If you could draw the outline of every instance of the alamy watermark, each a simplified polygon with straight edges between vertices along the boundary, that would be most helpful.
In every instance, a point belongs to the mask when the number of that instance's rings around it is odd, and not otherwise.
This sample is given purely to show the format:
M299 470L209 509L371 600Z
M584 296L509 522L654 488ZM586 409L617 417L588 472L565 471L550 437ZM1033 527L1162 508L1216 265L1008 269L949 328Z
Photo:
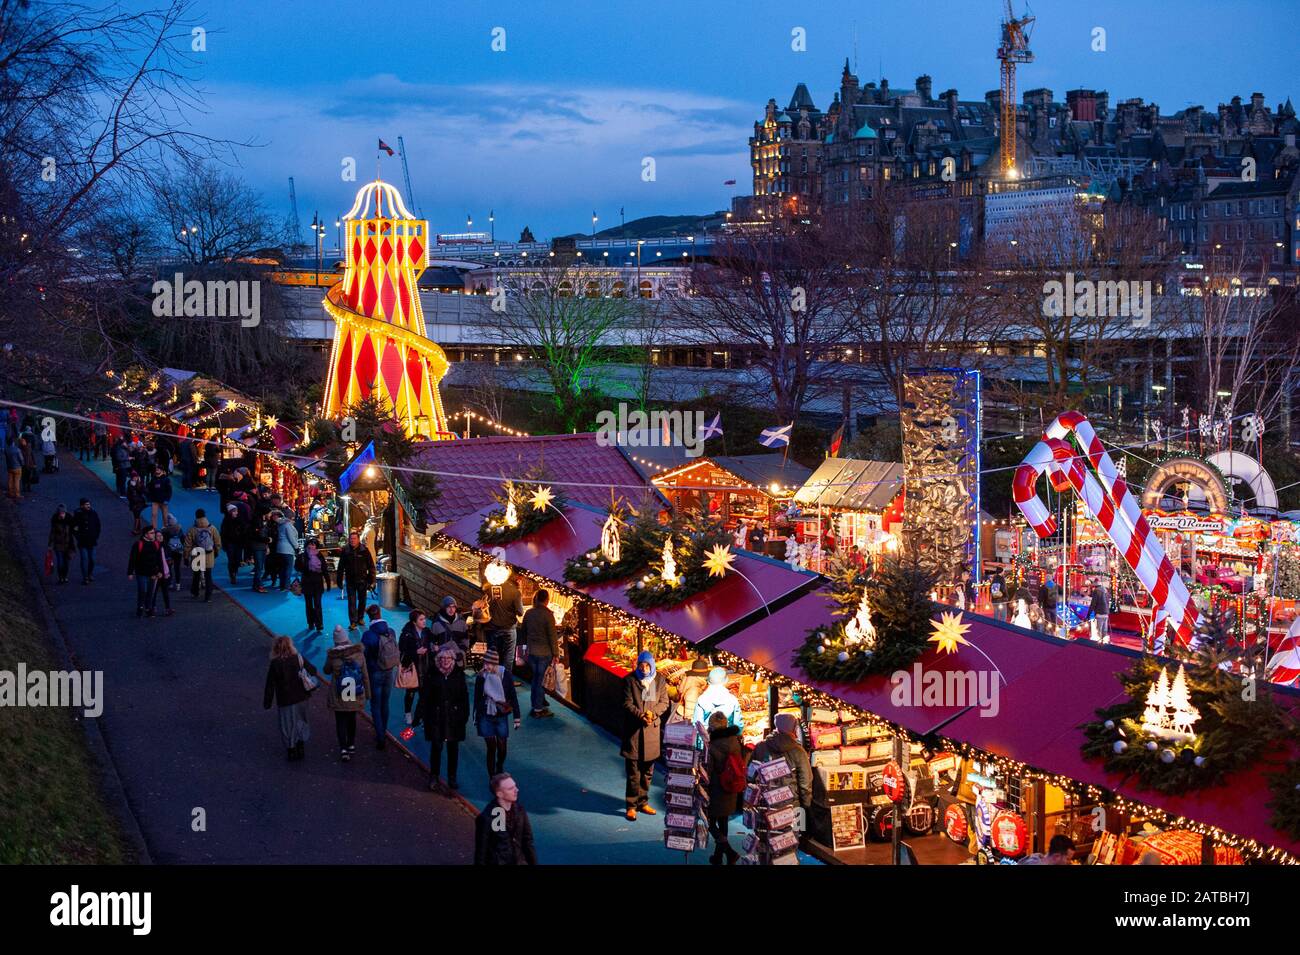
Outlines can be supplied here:
M182 273L176 273L173 280L157 280L152 287L154 298L152 310L156 317L222 318L239 316L241 327L256 327L260 322L260 280L185 280Z
M987 670L950 671L924 670L919 662L914 664L911 671L899 670L890 675L891 690L890 701L896 707L977 707L981 717L996 717L1000 710L1000 675L997 671Z
M81 708L84 716L95 719L102 714L102 706L103 671L28 671L26 664L19 661L16 671L0 670L0 707L58 707Z
M73 883L68 891L53 893L50 898L50 925L57 927L129 927L136 936L148 935L151 931L152 894L148 891L82 891L79 885Z
M1074 272L1066 272L1063 281L1051 280L1043 284L1044 299L1042 309L1044 315L1051 317L1130 317L1134 319L1134 326L1139 328L1148 326L1151 319L1153 295L1151 281L1121 280L1094 281L1089 279L1076 279Z
M702 411L653 411L629 410L628 403L620 402L617 411L604 410L596 415L597 424L596 439L599 446L638 447L681 447L689 458L699 457L703 452L706 436L706 413Z

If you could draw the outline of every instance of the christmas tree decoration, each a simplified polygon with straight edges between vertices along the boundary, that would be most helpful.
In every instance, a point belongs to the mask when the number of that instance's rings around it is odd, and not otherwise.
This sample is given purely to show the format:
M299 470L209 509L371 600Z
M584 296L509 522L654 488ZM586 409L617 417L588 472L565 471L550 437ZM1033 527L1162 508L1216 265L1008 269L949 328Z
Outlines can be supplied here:
M1244 693L1242 679L1219 668L1203 650L1181 665L1171 680L1164 662L1146 655L1119 677L1129 699L1097 712L1098 720L1085 725L1084 756L1103 759L1106 770L1136 777L1142 785L1160 792L1177 793L1214 784L1260 759L1288 732L1287 721L1265 685L1255 684L1254 694ZM1139 745L1118 745L1128 739Z
M707 554L704 565L710 576L723 577L730 568L732 563L735 559L735 555L731 553L728 547L715 545Z
M835 607L836 624L811 630L794 658L796 664L813 679L853 682L875 673L885 673L910 666L926 650L934 605L930 595L935 578L916 561L890 557L882 561L875 578L867 579L847 561L839 560L829 570L833 581L829 595Z
M531 505L534 510L543 511L551 505L554 495L550 487L538 487L534 492L531 498Z
M678 527L664 529L657 559L650 562L650 572L628 588L627 593L630 602L641 610L676 604L708 588L718 578L715 570L718 566L716 552L721 548L731 560L730 547L733 538L721 525L704 514L691 513L681 517Z
M574 556L567 561L564 574L566 580L579 584L623 579L646 570L652 561L661 557L663 542L671 531L670 527L660 523L657 517L659 509L653 501L647 501L640 510L631 512L632 520L628 521L628 513L622 505L611 498L611 510L602 528L601 547Z
M488 546L505 544L519 539L535 532L555 517L564 517L564 510L568 503L565 495L549 486L543 486L546 476L540 464L519 480L537 486L530 496L531 507L521 509L518 505L518 492L514 478L504 481L501 494L494 494L494 498L500 506L487 513L478 533L479 543Z
M676 563L671 535L665 539L662 552L662 565L660 575L663 582L670 586L677 586L679 578L676 572Z
M602 527L601 540L601 552L607 564L618 564L621 559L621 548L620 523L612 511Z
M927 640L936 644L938 652L949 654L957 652L960 645L971 645L964 635L970 628L970 624L963 624L960 613L948 613L944 612L938 620L933 621L933 633Z
M1274 827L1289 834L1294 839L1300 839L1300 760L1292 760L1284 771L1272 775L1269 780L1270 790L1272 797L1266 805L1272 812L1271 822Z

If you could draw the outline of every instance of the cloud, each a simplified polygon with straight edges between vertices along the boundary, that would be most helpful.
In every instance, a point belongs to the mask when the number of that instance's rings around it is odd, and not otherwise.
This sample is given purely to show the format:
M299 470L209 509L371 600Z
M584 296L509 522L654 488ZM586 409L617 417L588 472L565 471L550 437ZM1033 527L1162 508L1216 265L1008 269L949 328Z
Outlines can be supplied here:
M265 148L242 151L245 176L272 195L269 204L276 208L293 174L301 204L346 210L358 185L341 179L344 157L355 159L358 180L370 178L376 139L381 137L394 147L400 134L406 145L415 200L429 216L443 214L463 224L466 207L528 208L536 230L549 208L566 217L568 208L625 205L643 215L670 207L712 209L725 203L718 186L724 178L743 178L748 162L747 139L752 129L754 107L718 97L686 92L633 88L578 89L544 84L414 84L388 73L336 85L282 90L249 85L218 86L209 90L203 133L266 143ZM649 184L641 179L642 161L647 155L656 159L657 179ZM400 180L400 165L384 156L380 167L385 178ZM575 228L566 218L557 231Z

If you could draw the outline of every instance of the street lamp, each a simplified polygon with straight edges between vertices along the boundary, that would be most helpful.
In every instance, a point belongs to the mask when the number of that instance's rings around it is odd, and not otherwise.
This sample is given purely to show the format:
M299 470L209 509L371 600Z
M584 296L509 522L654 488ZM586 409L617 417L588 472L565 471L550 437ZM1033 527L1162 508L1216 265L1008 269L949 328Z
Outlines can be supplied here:
M593 211L591 219L592 223L592 236L594 239L596 230L596 225L598 218L597 214Z
M336 234L337 252L341 258L343 254L343 249L341 239L341 220L336 218Z
M490 210L489 218L489 222L491 229L491 239L494 244L495 242L495 227L494 223L495 221L494 210Z
M311 228L316 238L316 285L320 286L320 273L321 267L323 235L326 227L320 219L318 212L314 212Z

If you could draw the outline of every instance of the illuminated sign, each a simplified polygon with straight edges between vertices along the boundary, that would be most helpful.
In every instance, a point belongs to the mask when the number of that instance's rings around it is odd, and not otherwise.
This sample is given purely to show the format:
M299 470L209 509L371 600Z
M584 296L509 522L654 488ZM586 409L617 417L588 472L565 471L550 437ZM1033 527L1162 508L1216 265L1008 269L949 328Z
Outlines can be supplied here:
M1169 490L1179 484L1190 483L1202 491L1211 512L1227 512L1229 508L1228 493L1220 472L1204 461L1194 457L1175 457L1161 463L1149 475L1141 500L1143 508L1153 510L1158 508L1161 500Z
M375 454L373 440L360 451L341 473L338 481L339 493L346 494L351 486L360 478L365 475L367 466L375 464Z

